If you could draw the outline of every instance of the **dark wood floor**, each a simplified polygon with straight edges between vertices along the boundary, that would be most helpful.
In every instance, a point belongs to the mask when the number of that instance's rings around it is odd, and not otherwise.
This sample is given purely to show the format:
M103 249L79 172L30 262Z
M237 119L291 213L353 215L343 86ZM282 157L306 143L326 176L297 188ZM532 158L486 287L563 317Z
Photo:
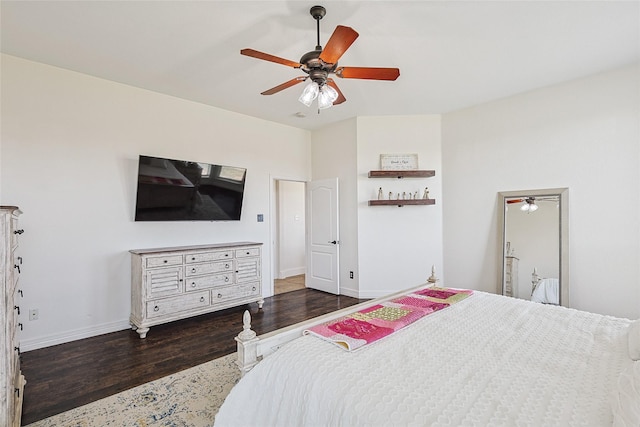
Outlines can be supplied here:
M21 366L27 382L24 397L22 425L28 424L165 376L231 353L235 351L234 337L242 330L242 314L248 307L252 315L252 329L261 334L358 303L363 300L329 294L309 289L303 289L274 296L265 300L263 310L258 310L257 304L246 305L167 324L152 327L145 339L140 339L137 333L131 329L22 353Z

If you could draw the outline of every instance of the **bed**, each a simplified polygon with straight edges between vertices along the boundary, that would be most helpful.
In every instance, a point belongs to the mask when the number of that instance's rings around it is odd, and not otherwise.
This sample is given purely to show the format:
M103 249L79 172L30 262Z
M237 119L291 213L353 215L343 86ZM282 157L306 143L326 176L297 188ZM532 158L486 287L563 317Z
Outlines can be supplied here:
M378 299L258 337L251 331L249 314L245 313L243 330L237 338L239 365L244 375L228 396L215 419L215 426L325 426L334 425L357 426L425 425L438 426L636 426L640 425L640 361L640 331L640 322L589 313L554 305L535 304L528 301L475 291L469 297L427 315L386 337L354 351L348 351L334 343L304 332L314 327L408 293L428 288L430 284Z
M532 275L532 286L531 301L541 303L558 305L560 292L559 282L559 278L548 278L540 277L537 272L537 268L534 268Z

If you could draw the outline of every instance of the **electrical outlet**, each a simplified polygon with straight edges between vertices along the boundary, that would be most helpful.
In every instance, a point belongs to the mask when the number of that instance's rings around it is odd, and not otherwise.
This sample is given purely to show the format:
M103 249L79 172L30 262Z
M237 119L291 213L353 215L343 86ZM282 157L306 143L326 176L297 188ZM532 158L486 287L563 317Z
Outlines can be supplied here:
M354 278L354 274L353 271L350 271L350 279L353 279Z
M29 311L29 321L38 320L39 316L39 312L38 309L32 309L30 310Z

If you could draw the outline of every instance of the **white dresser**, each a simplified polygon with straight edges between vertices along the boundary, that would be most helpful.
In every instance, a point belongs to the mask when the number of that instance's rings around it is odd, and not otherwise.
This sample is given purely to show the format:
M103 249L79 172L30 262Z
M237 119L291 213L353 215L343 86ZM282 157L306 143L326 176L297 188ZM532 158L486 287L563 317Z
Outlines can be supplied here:
M145 338L151 326L257 301L260 309L264 302L261 290L261 243L247 242L148 249L131 250L132 275L131 280L131 311L130 322L141 338Z
M504 295L514 297L519 297L518 290L518 266L519 258L512 256L505 256L505 286Z
M18 218L21 212L17 207L9 206L0 206L0 222L2 241L0 247L0 269L2 276L2 292L3 298L0 307L0 313L4 327L0 329L0 339L2 343L2 350L0 356L0 381L2 388L0 392L0 426L20 426L25 379L20 370L19 345L17 330L21 325L19 320L21 313L19 298L22 293L18 286L20 272L22 267L22 258L17 255L18 239L23 232L18 226Z

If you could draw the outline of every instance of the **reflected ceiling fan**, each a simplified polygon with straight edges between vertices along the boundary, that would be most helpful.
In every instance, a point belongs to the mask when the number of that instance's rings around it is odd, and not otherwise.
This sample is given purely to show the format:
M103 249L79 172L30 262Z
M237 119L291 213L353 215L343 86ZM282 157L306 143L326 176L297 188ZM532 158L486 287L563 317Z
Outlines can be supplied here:
M322 109L343 103L346 99L330 75L334 75L341 78L395 81L400 73L398 68L350 67L339 66L338 61L359 35L356 31L349 27L338 25L329 39L324 49L320 44L320 20L326 15L326 9L322 6L314 6L310 9L310 13L317 23L317 43L315 50L305 53L298 62L289 60L251 49L242 49L240 54L284 65L302 70L307 75L297 77L261 93L263 95L271 95L308 80L312 80L305 88L299 99L305 106L310 106L314 99L318 98L318 108Z
M552 202L558 202L559 198L556 196L549 196L547 197L527 197L510 199L506 200L506 204L522 203L520 210L528 213L536 211L539 208L535 201Z

